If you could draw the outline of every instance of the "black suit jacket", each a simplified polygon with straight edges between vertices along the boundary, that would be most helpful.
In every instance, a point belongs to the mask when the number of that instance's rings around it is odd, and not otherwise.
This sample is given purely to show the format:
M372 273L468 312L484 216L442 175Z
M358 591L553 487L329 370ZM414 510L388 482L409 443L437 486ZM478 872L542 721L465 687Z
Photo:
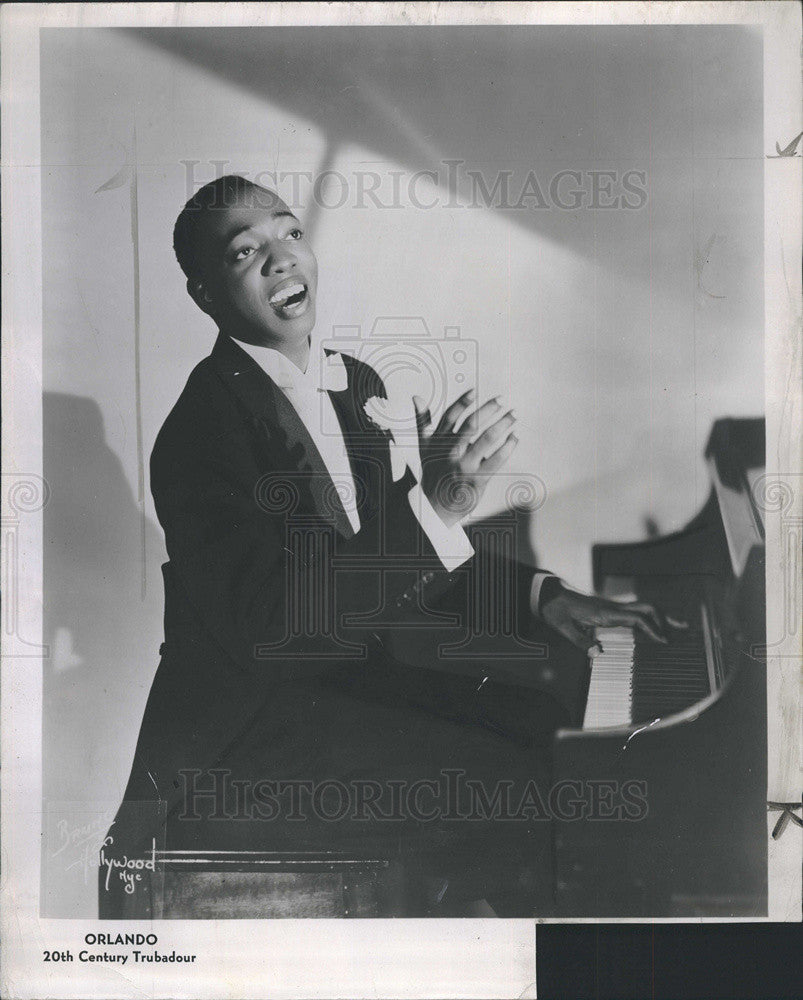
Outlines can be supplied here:
M151 487L170 558L163 568L165 591L165 643L144 716L125 800L158 802L165 812L179 801L181 769L207 770L225 757L258 711L269 705L274 687L339 663L369 663L376 672L396 662L386 654L394 636L409 635L438 637L444 628L459 628L468 606L472 560L451 574L444 570L409 506L410 477L392 482L388 436L364 415L363 402L385 391L376 372L347 355L348 389L330 394L344 433L357 487L361 530L355 535L317 449L293 407L251 356L229 338L220 334L211 354L196 367L159 434L151 457ZM511 563L518 619L525 620L533 569Z

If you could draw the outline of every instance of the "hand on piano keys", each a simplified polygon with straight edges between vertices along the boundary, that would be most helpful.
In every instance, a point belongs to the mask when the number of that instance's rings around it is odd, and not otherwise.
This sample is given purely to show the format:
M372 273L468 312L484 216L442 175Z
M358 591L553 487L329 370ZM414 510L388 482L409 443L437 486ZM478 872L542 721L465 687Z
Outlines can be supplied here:
M544 621L580 649L588 653L605 651L601 641L598 637L595 630L625 628L640 631L645 637L657 643L666 644L670 641L673 631L686 629L688 624L665 615L648 603L640 602L621 603L594 596L586 595L562 588L542 606L540 612Z
M548 625L590 656L590 675L583 729L619 727L650 720L708 694L709 671L698 634L687 623L664 614L649 603L636 601L618 602L578 593L562 588L541 607L541 615ZM684 648L678 649L678 638Z

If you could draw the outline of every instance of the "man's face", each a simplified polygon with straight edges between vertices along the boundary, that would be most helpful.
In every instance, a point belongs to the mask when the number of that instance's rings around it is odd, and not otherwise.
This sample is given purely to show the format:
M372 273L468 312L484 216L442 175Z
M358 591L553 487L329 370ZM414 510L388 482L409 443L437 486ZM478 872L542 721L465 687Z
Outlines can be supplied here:
M213 317L224 332L246 342L275 348L300 342L308 337L314 325L317 282L317 261L298 220L277 195L263 189L255 189L235 203L210 210L205 216L202 224L200 253L204 268L203 284L191 291L198 304Z

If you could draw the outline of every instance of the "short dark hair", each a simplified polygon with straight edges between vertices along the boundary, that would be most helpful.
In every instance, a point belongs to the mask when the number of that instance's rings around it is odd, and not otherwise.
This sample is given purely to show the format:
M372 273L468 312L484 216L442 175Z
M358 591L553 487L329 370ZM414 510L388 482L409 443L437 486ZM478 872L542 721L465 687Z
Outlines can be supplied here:
M250 198L256 203L274 207L278 194L239 175L230 174L219 177L203 186L187 201L176 220L173 232L173 248L180 267L190 282L203 277L203 263L199 256L199 239L200 223L206 214L214 210L227 207Z

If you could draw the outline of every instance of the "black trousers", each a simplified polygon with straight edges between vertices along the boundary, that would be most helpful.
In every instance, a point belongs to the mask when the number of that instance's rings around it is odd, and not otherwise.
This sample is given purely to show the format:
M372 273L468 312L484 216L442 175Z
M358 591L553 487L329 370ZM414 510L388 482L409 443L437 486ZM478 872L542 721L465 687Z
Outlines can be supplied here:
M428 879L449 881L452 898L460 893L469 898L532 891L541 896L551 884L551 829L537 803L546 801L550 775L549 747L552 732L565 718L551 697L532 690L405 666L377 660L334 667L310 678L301 673L284 681L263 704L234 746L205 773L182 774L182 798L167 820L164 847L174 850L341 850L362 855L398 856Z

